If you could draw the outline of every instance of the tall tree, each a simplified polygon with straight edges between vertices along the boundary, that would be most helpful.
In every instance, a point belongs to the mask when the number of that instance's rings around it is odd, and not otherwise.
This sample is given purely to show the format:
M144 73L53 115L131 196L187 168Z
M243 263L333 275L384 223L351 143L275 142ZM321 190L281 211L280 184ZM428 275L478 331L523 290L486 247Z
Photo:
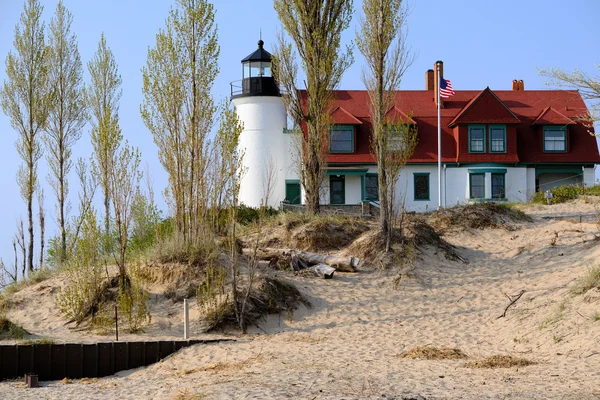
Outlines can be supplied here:
M73 162L71 158L73 145L80 139L82 129L86 120L86 112L83 89L83 68L78 49L77 38L71 30L73 17L60 0L57 6L54 18L50 22L48 70L50 91L48 124L45 139L48 152L47 159L50 170L49 181L57 199L57 209L60 234L60 252L57 257L59 262L65 261L67 248L67 207L66 200L68 193L68 184L67 177L73 166Z
M156 46L148 51L147 65L142 69L144 84L143 89L144 101L141 107L142 118L152 134L159 149L159 159L169 175L169 192L173 199L177 229L187 243L194 241L206 218L208 199L207 186L202 183L209 166L209 134L215 119L216 108L211 92L214 81L219 71L218 62L220 51L214 19L214 6L206 0L177 0L166 21L166 28L160 30L156 37Z
M48 114L47 107L47 49L44 36L45 25L41 18L43 9L38 0L27 0L19 23L15 28L14 51L10 51L6 59L6 74L8 79L0 89L0 103L5 113L9 118L12 127L21 135L15 146L25 165L20 167L17 178L22 196L27 203L28 221L28 245L27 264L29 271L33 271L34 243L33 199L37 184L37 170L38 162L42 155L42 149L40 145L40 136L45 126Z
M330 126L330 108L333 90L337 88L345 71L353 61L351 50L347 47L346 52L340 51L342 33L350 24L353 11L353 0L275 0L274 7L285 30L297 49L306 78L306 98L302 98L296 83L298 69L292 44L286 41L283 35L279 35L278 44L275 50L274 76L284 89L283 99L287 109L297 126L306 125L307 133L302 135L301 180L306 196L307 212L314 214L319 212L321 186L324 176L324 168L326 164L326 140Z
M411 131L408 121L392 121L385 118L395 101L403 75L414 59L406 45L406 21L407 11L402 0L363 0L364 17L361 22L361 28L356 35L357 47L365 58L366 67L363 71L363 81L369 93L371 103L370 107L372 128L372 148L377 157L380 210L380 229L386 240L386 251L389 251L392 232L392 220L394 216L394 199L395 187L401 167L412 154L416 145L416 135L410 135Z
M541 75L550 79L548 84L556 85L560 87L568 87L578 89L584 99L592 101L593 103L588 114L581 116L582 120L592 124L600 122L600 75L593 76L578 69L571 71L567 71L555 68L548 68L539 71ZM600 63L595 66L600 71Z
M104 198L105 226L105 234L109 234L110 230L111 186L110 176L118 149L123 138L119 124L119 102L122 94L121 85L122 81L114 55L106 43L104 34L102 34L97 51L92 59L88 63L88 69L91 76L91 82L85 91L85 99L90 110L92 127L91 132L91 139L94 151L94 165L93 172L102 190Z
M132 209L133 203L140 190L139 186L142 175L139 168L140 164L140 155L138 150L130 146L126 141L116 156L109 175L110 179L111 197L115 220L115 231L117 238L119 249L119 253L116 261L119 268L121 280L126 277L126 268L125 264L132 218Z

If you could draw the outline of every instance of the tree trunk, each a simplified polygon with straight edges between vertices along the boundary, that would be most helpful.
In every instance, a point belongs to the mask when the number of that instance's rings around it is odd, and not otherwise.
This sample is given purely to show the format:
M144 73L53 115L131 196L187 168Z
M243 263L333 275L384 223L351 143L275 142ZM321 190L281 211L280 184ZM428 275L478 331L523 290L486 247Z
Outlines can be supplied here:
M287 249L265 248L257 251L257 256L262 259L271 259L277 257L296 257L309 266L320 264L325 264L333 268L337 271L346 272L356 272L356 268L361 260L356 257L349 257L330 255L324 255L305 251L301 251L294 249ZM253 249L244 249L244 254L249 254Z
M32 205L33 197L33 191L32 189L28 195L28 231L29 237L27 261L29 273L34 271L33 261L34 243L33 215ZM32 179L31 172L30 173L30 179ZM32 171L32 166L29 170Z

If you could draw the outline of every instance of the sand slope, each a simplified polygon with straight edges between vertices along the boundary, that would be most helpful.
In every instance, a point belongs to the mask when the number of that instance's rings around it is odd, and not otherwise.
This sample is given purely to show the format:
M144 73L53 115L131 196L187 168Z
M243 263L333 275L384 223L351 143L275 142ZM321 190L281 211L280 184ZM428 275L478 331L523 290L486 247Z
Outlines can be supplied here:
M596 205L579 201L567 205L551 206L522 206L535 217L533 222L514 224L508 229L468 230L445 236L470 263L451 262L435 249L420 252L413 275L403 277L395 288L395 272L362 271L357 274L339 274L332 280L289 277L313 303L313 309L300 309L291 316L273 316L236 342L188 348L150 367L91 382L78 381L67 385L52 381L37 389L26 390L17 382L0 383L0 399L171 399L183 390L207 399L364 399L413 397L419 395L429 399L600 399L600 321L594 322L590 316L600 311L600 291L592 290L584 296L571 296L567 289L600 255L600 241L593 239L599 228L594 223L542 218L553 215L594 214ZM397 358L402 351L421 345L429 345L461 348L472 360L498 353L524 357L539 363L530 367L492 370L464 368L465 361L455 360L430 361ZM65 327L59 328L51 303L40 298L38 326L28 325L24 314L29 307L23 300L23 310L9 315L40 336L50 335L67 340L82 340L84 334L71 332ZM156 304L163 330L153 325L148 335L174 337L180 335L177 311L180 305ZM497 319L508 303L507 295L513 295L522 290L526 292L504 318ZM52 290L49 282L47 288L28 288L31 292Z

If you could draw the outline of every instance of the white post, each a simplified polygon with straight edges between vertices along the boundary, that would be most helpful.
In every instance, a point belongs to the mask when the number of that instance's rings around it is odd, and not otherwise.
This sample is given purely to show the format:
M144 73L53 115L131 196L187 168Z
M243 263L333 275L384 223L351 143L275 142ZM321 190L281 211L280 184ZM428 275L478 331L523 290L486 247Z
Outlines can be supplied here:
M185 340L189 339L189 313L188 300L184 298L184 338Z
M437 82L437 109L438 115L437 113L438 121L438 159L438 209L441 209L442 205L441 198L442 200L441 187L442 187L441 182L441 123L440 90L441 83L440 78L440 72L439 63L436 63L437 77L438 77Z

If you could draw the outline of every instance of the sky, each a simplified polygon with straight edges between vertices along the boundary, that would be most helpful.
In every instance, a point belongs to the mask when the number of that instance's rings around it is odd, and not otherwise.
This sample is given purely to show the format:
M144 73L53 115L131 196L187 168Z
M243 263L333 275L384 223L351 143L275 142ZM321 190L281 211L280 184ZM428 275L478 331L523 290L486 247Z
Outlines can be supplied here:
M403 77L402 89L421 90L425 87L425 71L433 66L436 60L443 60L445 78L451 79L454 89L475 90L489 86L492 90L509 90L513 79L524 79L526 90L549 88L538 72L538 68L555 67L570 70L576 68L596 75L598 70L593 66L600 63L600 25L596 22L600 14L600 0L510 0L498 1L476 0L411 0L408 21L408 41L417 58ZM161 195L167 184L167 176L159 162L151 134L144 125L139 112L142 99L142 68L146 63L148 47L154 46L156 33L162 27L174 0L63 0L65 5L74 15L73 29L78 37L80 54L85 66L94 54L101 34L105 34L108 45L114 53L123 81L123 94L120 105L120 122L124 137L140 149L151 173L160 208L166 208ZM241 59L254 51L261 32L267 50L271 50L275 35L281 28L271 0L214 0L221 52L219 61L220 71L212 91L217 101L230 95L230 82L241 79ZM26 219L26 204L20 196L15 175L21 162L14 146L18 134L11 128L9 119L0 111L0 256L8 265L13 258L11 241L19 218ZM14 28L23 9L24 0L0 0L0 83L6 79L4 62L9 51L13 50ZM46 180L47 173L46 160L41 159L39 176L46 193L46 237L57 235L55 201ZM345 74L341 84L341 89L364 89L361 79L363 57L355 50L355 62ZM74 149L74 157L90 158L89 126L85 126L81 140ZM355 17L343 37L344 43L351 43L358 28L361 0L354 0ZM44 19L48 25L59 0L40 0L44 8ZM77 184L72 176L70 198L75 209ZM36 238L36 252L40 249ZM86 67L85 80L89 78Z

